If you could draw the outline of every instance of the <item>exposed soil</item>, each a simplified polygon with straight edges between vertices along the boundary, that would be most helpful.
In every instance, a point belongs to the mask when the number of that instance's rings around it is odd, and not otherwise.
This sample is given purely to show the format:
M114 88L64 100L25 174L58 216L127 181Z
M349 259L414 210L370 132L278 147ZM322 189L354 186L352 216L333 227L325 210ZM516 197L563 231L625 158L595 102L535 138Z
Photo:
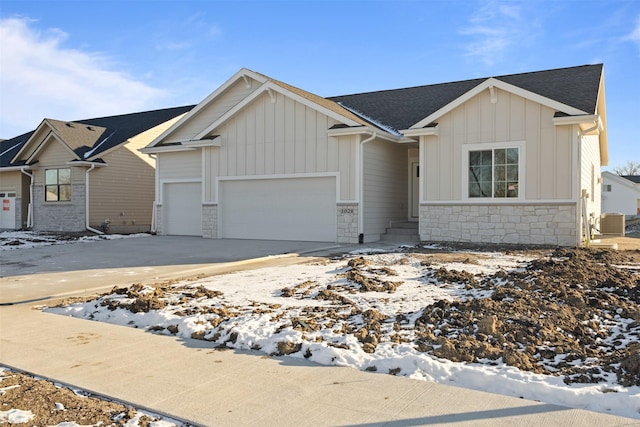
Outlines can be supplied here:
M373 291L392 294L404 284L396 276L393 265L375 265L362 255L349 259L343 274L347 280L339 285L322 286L314 281L304 281L295 286L282 289L280 296L285 298L326 300L332 302L329 306L305 308L279 327L299 330L312 339L314 331L332 327L335 332L353 335L366 353L374 353L380 342L411 343L416 350L451 361L496 364L501 362L526 371L559 376L567 383L615 382L623 386L640 386L640 269L640 250L618 251L591 249L554 249L501 248L504 252L525 254L534 259L521 269L498 272L489 276L474 275L463 269L456 270L440 267L445 263L477 264L485 255L475 247L473 253L437 251L419 247L406 250L425 267L424 282L462 285L470 297L453 301L442 299L415 313L403 313L389 319L374 309L360 310L353 300L358 293ZM78 396L66 389L13 372L6 372L1 382L0 408L41 408L34 423L21 425L53 425L71 419L81 424L121 425L132 416L132 410L121 405ZM164 282L151 289L141 285L113 289L111 293L127 297L119 299L104 297L99 303L112 309L125 309L135 312L154 310L176 303L176 294L182 303L176 314L185 316L204 311L211 314L207 331L192 334L192 338L215 342L222 347L238 339L228 324L240 314L240 308L222 305L200 306L187 304L192 299L219 299L223 293L205 288ZM281 342L274 354L285 355L301 351L301 343ZM256 305L251 309L258 313L276 312L279 306ZM156 331L177 334L177 326L160 327ZM56 402L64 404L65 411L56 410ZM409 315L418 320L408 322ZM18 388L6 387L20 383Z
M43 426L53 426L67 422L74 422L83 426L95 425L106 426L122 426L135 419L139 426L145 427L158 419L145 415L139 415L135 409L121 404L96 397L78 390L74 391L70 389L42 379L38 379L25 374L8 370L0 371L0 424L17 425L22 427ZM3 412L10 409L30 410L33 415L32 420L22 423L11 424L3 416Z

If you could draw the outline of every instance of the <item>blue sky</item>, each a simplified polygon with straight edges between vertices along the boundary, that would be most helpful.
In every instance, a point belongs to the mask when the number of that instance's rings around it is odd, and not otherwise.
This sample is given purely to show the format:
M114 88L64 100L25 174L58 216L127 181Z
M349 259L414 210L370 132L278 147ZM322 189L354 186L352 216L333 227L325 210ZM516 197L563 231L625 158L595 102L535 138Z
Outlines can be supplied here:
M0 138L10 138L35 128L44 117L72 120L198 103L243 66L325 97L338 95L604 62L611 167L623 165L629 160L640 161L640 140L637 128L640 117L640 0L502 1L328 1L208 1L94 0L68 1L0 0Z

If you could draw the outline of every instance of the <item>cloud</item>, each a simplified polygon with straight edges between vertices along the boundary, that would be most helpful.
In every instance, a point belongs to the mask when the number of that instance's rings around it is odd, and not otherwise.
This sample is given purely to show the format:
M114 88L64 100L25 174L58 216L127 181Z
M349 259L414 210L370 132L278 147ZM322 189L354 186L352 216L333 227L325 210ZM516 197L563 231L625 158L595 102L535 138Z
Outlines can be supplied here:
M631 40L632 41L640 48L640 15L636 20L634 29L632 31L626 38L627 40Z
M512 47L525 45L536 33L536 24L529 16L526 20L520 6L516 4L498 4L494 2L486 2L470 17L468 26L460 31L461 35L469 36L472 40L465 48L465 56L474 59L478 59L486 65L490 66L499 61Z
M150 86L120 71L110 58L100 54L64 47L70 36L57 28L44 31L34 29L34 21L22 18L0 19L0 37L3 45L0 51L0 65L2 72L0 83L0 137L9 138L33 129L45 118L73 120L139 111L152 108L166 95L165 91Z

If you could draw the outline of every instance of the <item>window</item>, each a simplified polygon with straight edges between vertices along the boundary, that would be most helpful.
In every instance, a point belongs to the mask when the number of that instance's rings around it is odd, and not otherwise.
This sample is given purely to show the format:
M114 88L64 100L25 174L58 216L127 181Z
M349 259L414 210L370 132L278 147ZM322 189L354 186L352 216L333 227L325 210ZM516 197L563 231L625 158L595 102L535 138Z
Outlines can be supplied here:
M611 186L612 188L611 184L603 184L602 189L603 192L611 192Z
M63 168L61 169L49 169L45 171L45 201L71 201L71 172L70 168Z
M508 147L504 148L498 148L468 151L468 198L516 198L520 197L519 185L520 181L520 147Z

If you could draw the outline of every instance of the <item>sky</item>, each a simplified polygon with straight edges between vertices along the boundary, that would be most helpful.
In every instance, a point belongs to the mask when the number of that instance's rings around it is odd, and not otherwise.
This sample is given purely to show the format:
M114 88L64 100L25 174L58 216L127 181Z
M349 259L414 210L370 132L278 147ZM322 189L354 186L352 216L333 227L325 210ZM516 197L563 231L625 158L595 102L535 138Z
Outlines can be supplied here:
M308 0L287 1L121 0L0 0L0 138L11 138L36 128L43 119L76 120L198 103L241 68L246 67L324 97L598 63L604 63L609 145L609 169L630 161L640 162L640 144L635 126L640 118L640 2L636 0L572 0L560 2L551 0L422 1Z

